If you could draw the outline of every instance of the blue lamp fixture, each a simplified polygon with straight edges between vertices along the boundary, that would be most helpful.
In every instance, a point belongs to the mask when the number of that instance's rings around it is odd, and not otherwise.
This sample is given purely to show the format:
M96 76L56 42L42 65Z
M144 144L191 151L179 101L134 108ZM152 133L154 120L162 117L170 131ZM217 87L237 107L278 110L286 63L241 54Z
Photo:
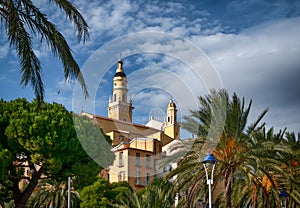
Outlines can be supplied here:
M207 183L209 187L209 208L212 208L212 193L213 175L215 166L217 162L217 161L214 157L212 153L208 152L202 162L203 165L205 170ZM209 175L209 173L211 170L211 175Z
M286 203L288 196L288 195L284 189L283 188L278 196L280 200L281 206L282 208L286 208Z
M215 164L217 161L213 155L213 154L209 152L210 153L207 153L205 157L202 162L202 163L206 163L207 164L208 163Z

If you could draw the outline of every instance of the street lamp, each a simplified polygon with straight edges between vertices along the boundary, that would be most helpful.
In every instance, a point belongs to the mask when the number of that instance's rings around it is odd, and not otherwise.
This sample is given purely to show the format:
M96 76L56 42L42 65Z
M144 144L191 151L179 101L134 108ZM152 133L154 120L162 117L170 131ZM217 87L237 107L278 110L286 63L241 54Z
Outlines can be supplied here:
M284 189L282 189L278 197L279 197L281 205L282 208L286 208L286 203L288 196L288 195Z
M70 205L70 201L71 187L71 177L68 177L68 188L67 203L67 208L68 208L72 207Z
M209 208L212 208L212 192L213 176L215 165L217 161L214 157L212 153L208 152L202 162L206 173L206 177L207 183L209 187ZM211 177L209 177L209 173L211 170Z

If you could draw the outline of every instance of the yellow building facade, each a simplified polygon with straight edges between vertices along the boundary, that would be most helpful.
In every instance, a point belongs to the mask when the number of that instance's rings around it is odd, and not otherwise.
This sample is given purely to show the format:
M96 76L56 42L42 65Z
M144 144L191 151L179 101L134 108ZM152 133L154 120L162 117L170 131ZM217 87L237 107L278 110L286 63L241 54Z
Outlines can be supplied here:
M101 175L110 182L127 181L131 186L137 190L144 187L153 180L153 178L159 175L159 169L158 164L162 157L162 147L175 140L180 138L180 127L177 120L177 108L173 100L170 100L168 104L166 104L166 115L165 122L157 121L153 117L144 125L132 123L133 109L132 100L128 100L128 90L127 86L128 82L123 66L123 62L120 58L113 79L113 84L112 95L109 100L107 109L108 113L108 117L83 113L85 115L91 118L103 131L106 135L110 136L115 157L114 163L102 171Z

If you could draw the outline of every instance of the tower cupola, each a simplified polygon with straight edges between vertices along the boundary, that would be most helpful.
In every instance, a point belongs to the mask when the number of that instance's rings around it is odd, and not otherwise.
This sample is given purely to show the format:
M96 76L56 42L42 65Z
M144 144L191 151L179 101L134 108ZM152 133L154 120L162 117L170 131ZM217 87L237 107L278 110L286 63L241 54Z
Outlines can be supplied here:
M170 100L167 107L167 124L173 124L177 123L177 109L175 104L171 98Z
M118 66L115 74L114 77L126 77L126 75L123 68L123 63L121 57L118 62Z
M176 105L173 101L171 98L167 106L167 116L165 125L166 125L164 129L164 133L172 138L176 139L180 138L180 127L177 121L177 109Z
M113 94L112 98L108 105L108 117L111 118L128 122L132 122L132 111L133 107L131 102L128 102L127 97L128 90L127 87L127 78L123 68L123 63L121 57L118 62L116 71L113 78L113 91L112 89Z

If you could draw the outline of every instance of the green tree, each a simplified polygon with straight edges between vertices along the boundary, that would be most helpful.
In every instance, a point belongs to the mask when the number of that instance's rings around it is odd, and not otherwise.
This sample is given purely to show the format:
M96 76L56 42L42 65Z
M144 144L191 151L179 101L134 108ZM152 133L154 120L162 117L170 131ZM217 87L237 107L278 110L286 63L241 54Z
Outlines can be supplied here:
M119 203L121 198L124 194L128 192L132 192L132 191L128 183L124 182L113 183L111 184L106 180L102 178L98 178L98 180L96 181L91 185L84 188L80 192L82 202L81 202L80 206L83 208L89 208L110 207L117 207Z
M94 161L99 165L102 167L108 167L108 166L113 164L115 157L113 153L109 150L112 148L111 144L111 140L109 136L105 135L101 129L89 118L85 116L80 116L74 115L73 117L74 125L77 135L78 138L82 146L93 160ZM80 168L82 167L77 167Z
M55 24L49 21L46 14L42 13L39 8L35 6L31 0L0 0L0 18L1 26L4 27L10 46L14 46L20 61L21 71L22 76L21 80L21 84L25 86L30 83L38 100L43 100L44 96L44 88L41 75L41 63L34 51L34 41L38 40L42 43L46 42L47 46L49 46L55 56L59 58L63 64L65 79L72 78L77 78L83 88L85 95L88 95L87 89L79 67L72 55L70 47L62 34L60 33ZM71 23L73 23L77 32L79 42L83 37L83 41L85 41L88 35L88 27L87 23L73 4L66 0L49 0L48 2L57 6L60 10L64 12Z
M7 102L0 99L0 124L1 128L0 137L0 142L1 152L5 152L6 158L4 172L2 175L1 185L5 187L12 192L4 193L2 197L7 201L13 198L16 208L21 208L25 207L28 200L40 180L45 179L54 178L58 181L65 181L69 175L78 175L78 187L81 183L89 183L92 181L80 179L90 177L95 177L101 168L86 154L77 138L72 118L73 114L69 112L61 105L55 103L51 104L43 103L41 107L38 101L28 102L24 99L18 99L13 101ZM82 174L82 167L89 168L86 175ZM23 182L23 187L18 185Z

